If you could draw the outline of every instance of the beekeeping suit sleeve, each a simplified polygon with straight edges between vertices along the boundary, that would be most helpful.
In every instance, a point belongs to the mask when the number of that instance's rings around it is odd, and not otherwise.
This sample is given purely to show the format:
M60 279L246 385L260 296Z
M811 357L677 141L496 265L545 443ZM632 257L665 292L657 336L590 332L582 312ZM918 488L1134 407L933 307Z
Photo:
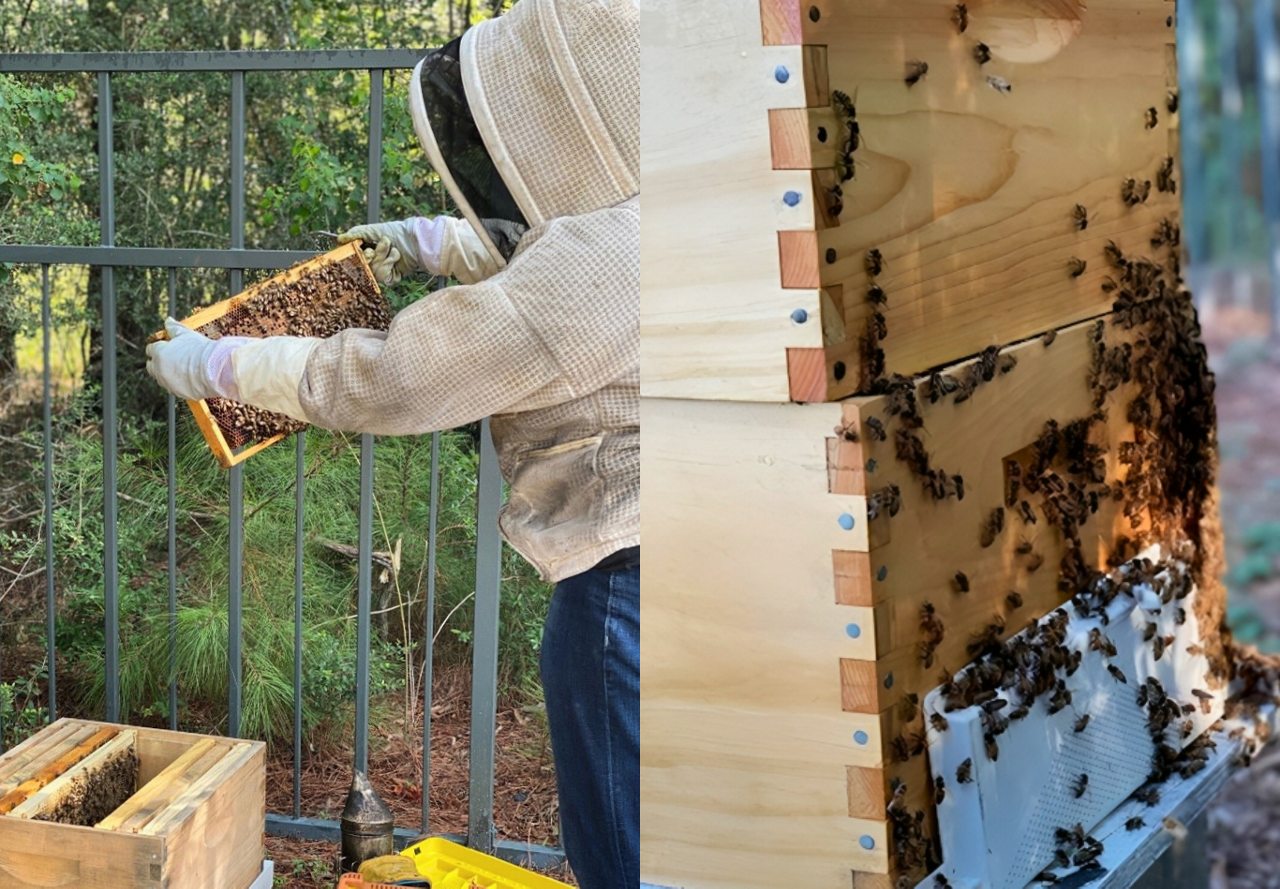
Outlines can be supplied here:
M479 284L449 288L398 313L387 333L352 329L317 343L299 343L289 359L290 373L266 373L277 378L275 386L256 386L250 369L237 364L236 380L245 402L301 410L306 421L325 428L385 434L418 434L458 426L494 414L534 410L577 400L627 375L638 363L639 197L624 204L577 216L556 218L530 229L507 268ZM297 404L288 403L289 376L296 382ZM262 395L271 394L273 403L263 404Z

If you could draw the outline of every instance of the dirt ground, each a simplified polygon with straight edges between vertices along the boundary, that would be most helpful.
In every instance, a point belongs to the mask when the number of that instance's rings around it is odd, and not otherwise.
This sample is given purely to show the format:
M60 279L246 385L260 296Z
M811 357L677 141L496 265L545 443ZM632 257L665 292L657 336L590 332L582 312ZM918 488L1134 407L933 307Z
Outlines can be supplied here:
M543 714L509 707L499 710L497 719L494 818L499 839L559 847L558 809L554 768ZM470 719L468 674L457 669L439 676L433 694L430 776L430 832L465 834L467 820ZM377 792L395 814L397 827L418 830L421 824L422 723L415 717L406 736L402 717L371 721L369 774ZM275 886L293 889L334 889L338 881L336 844L270 837L266 838L267 856L275 863ZM302 816L339 819L351 779L351 751L327 746L323 754L305 755L302 768ZM293 762L287 751L267 762L267 808L269 812L293 812ZM567 870L547 871L548 876L576 885Z
M1280 651L1280 562L1258 543L1273 539L1280 522L1280 349L1267 344L1266 286L1258 279L1244 279L1238 287L1221 279L1198 288L1205 339L1216 375L1221 466L1219 480L1229 567L1229 621L1238 637L1268 652ZM1280 750L1274 745L1227 785L1209 811L1212 889L1280 889ZM1251 569L1245 573L1245 560L1256 553Z

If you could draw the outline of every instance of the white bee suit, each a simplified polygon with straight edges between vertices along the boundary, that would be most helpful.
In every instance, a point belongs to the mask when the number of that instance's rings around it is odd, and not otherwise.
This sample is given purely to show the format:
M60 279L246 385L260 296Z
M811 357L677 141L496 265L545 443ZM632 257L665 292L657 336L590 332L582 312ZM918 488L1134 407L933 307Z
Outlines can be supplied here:
M447 288L401 311L386 333L352 329L325 340L271 338L246 345L232 354L235 382L243 401L270 408L327 428L386 434L417 434L462 425L492 414L492 432L511 495L499 519L504 537L550 581L581 573L616 551L639 545L639 65L638 14L634 0L520 0L507 15L476 25L462 38L460 59L467 104L489 155L529 226L508 262L458 187L432 133L418 74L411 81L410 109L423 147L490 256L480 258L473 239L452 238L458 265L494 273L474 284Z

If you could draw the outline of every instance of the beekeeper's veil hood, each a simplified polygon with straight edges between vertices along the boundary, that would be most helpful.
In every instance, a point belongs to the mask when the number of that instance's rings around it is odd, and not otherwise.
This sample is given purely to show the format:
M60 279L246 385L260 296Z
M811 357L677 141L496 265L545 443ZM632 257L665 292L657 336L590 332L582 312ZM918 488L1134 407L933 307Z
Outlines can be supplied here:
M511 222L533 227L555 217L582 214L620 203L639 192L639 32L636 0L519 0L507 15L480 23L418 63L410 85L410 107L415 129L433 167L494 258L502 263L514 247L508 236Z

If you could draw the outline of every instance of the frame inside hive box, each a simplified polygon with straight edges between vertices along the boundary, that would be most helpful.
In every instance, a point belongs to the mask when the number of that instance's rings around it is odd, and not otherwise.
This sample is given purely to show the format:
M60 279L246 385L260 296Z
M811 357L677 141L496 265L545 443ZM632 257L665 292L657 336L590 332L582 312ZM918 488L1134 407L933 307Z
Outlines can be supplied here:
M387 330L392 315L358 243L349 243L291 268L222 302L197 310L182 323L214 338L226 335L261 337L280 335L326 337L352 327ZM291 434L306 429L306 424L285 416L220 399L188 401L195 420L219 464L228 469ZM160 331L152 339L166 339L168 335Z
M899 378L890 392L829 405L778 406L647 399L644 408L645 508L653 529L642 606L646 632L642 686L642 866L647 882L677 886L773 886L790 881L824 887L889 887L927 872L935 827L920 701L952 672L1069 599L1087 574L1135 554L1140 543L1182 539L1196 546L1199 624L1211 631L1221 624L1224 606L1212 479L1215 461L1211 388L1187 293L1160 287L1163 297L915 379ZM1200 640L1216 673L1225 675L1220 638ZM900 787L899 809L913 816L905 832L887 807ZM700 878L711 871L732 875L724 884Z
M77 885L86 889L206 889L211 886L246 889L261 872L263 853L261 838L265 814L265 746L261 743L62 718L0 757L0 871L9 886Z

